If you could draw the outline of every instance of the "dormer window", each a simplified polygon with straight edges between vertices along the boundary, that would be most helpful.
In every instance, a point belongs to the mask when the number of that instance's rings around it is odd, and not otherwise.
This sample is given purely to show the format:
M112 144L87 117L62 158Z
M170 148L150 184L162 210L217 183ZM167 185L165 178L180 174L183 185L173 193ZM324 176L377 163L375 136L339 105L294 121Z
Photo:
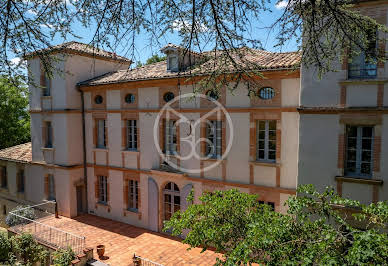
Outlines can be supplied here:
M178 71L178 56L174 54L175 55L169 55L168 57L168 61L167 70L172 71Z

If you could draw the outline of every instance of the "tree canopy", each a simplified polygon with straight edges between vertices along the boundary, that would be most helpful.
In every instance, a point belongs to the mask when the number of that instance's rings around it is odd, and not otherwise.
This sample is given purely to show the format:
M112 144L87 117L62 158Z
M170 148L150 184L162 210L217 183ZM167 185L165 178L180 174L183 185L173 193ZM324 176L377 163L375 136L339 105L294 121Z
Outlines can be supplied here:
M267 36L260 38L255 35L259 28L266 28L271 36L277 40L276 47L282 47L292 38L296 40L297 45L296 49L302 52L302 63L319 67L318 71L323 73L336 68L336 63L346 47L358 47L349 51L353 54L360 50L365 51L370 47L370 32L378 29L383 32L387 32L386 26L359 12L356 5L366 1L358 0L293 0L287 1L282 14L269 28L260 23L264 13L271 12L274 7L273 1L265 0L168 0L164 1L152 0L61 0L43 1L37 0L23 1L7 0L0 3L0 36L3 49L0 50L0 73L12 74L16 67L11 64L10 54L22 57L33 51L49 46L54 38L59 36L64 40L71 38L78 38L75 24L80 24L94 33L91 44L97 47L112 50L134 59L137 49L136 40L140 35L148 37L149 42L143 42L144 46L154 46L163 42L168 33L177 31L181 44L185 49L200 52L205 49L214 51L207 56L220 57L221 64L215 65L212 76L216 78L224 74L222 70L218 71L223 61L232 61L236 72L247 72L241 64L237 64L234 56L240 47L262 48ZM51 61L48 53L39 53L47 71ZM383 54L377 53L379 59L384 60ZM245 74L242 78L250 77Z
M144 65L147 65L159 62L166 60L166 56L162 56L157 54L155 54L153 55L146 60L145 64L142 64L139 60L137 63L136 67L140 67Z
M188 232L183 242L188 244L192 247L202 247L204 251L211 246L223 254L223 259L216 263L223 265L243 265L255 263L261 263L266 265L384 265L388 260L388 237L386 233L388 218L388 202L381 202L365 206L356 201L342 198L329 189L322 193L318 193L311 184L298 188L298 197L291 197L288 201L288 214L283 214L273 211L268 205L257 202L257 195L242 193L235 189L210 193L204 193L200 198L200 204L191 204L185 212L177 211L165 225L164 230L172 229L173 235L180 235L184 232ZM193 193L187 200L193 201Z
M28 111L28 89L19 77L13 78L5 76L0 76L0 149L23 143L30 142L30 117Z

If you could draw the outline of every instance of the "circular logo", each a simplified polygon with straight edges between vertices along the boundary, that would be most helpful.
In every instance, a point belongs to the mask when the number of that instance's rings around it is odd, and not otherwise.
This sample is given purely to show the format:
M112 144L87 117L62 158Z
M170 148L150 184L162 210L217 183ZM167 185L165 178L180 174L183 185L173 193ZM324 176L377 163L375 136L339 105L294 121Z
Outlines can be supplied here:
M164 163L178 171L195 174L210 170L219 165L226 158L232 147L234 132L231 117L224 107L216 100L212 98L210 101L208 96L201 94L188 93L176 97L165 104L158 114L155 121L153 131L154 139L154 143L160 156ZM193 119L189 118L184 114L191 115L198 112L179 112L178 108L172 107L179 105L183 99L193 100L197 98L202 99L207 102L211 103L212 108L201 114L199 119ZM206 167L194 167L195 163L190 163L193 159L200 161L207 161ZM226 139L226 128L229 129L228 139ZM163 138L161 142L163 147L162 148L158 139ZM163 134L159 134L161 125ZM205 132L205 134L196 134L196 132ZM187 128L186 132L182 129Z

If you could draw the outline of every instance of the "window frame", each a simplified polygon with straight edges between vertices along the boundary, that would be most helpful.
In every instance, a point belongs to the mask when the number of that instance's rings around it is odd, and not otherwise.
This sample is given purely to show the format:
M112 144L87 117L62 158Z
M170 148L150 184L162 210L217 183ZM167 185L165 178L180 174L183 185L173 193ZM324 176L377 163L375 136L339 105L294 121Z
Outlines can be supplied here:
M18 172L17 177L17 192L20 193L24 193L25 191L25 176L24 169L20 169Z
M50 97L51 95L51 84L52 86L51 80L48 76L46 72L44 70L43 77L43 83L45 84L42 84L42 96L45 97Z
M106 119L96 119L96 132L97 130L96 139L96 147L102 149L106 149L107 145L106 136ZM102 120L102 129L103 133L102 140L103 143L101 145L100 140L100 134L102 133L100 128L101 124L100 123Z
M127 180L128 184L128 198L127 207L128 211L134 212L138 212L139 210L139 180L129 179Z
M214 159L218 159L222 157L222 139L223 121L221 120L208 120L206 124L206 139L210 142L206 142L205 149L205 156Z
M348 79L377 79L377 63L378 41L378 32L377 27L374 32L372 31L368 34L367 38L371 40L368 48L367 46L367 51L360 51L360 53L353 58L351 58L351 62L348 63L348 69L347 73ZM359 74L352 74L352 71L359 72ZM374 73L370 75L368 71L373 71ZM368 62L368 56L370 60L374 60L372 62ZM360 48L355 48L358 50Z
M277 149L277 121L275 120L257 120L256 123L256 161L262 162L275 163L276 163ZM269 145L271 141L275 143L275 149L270 149ZM270 140L270 131L274 131L274 140ZM264 130L260 130L260 123L261 123L264 122L265 126ZM270 122L275 123L275 129L270 129ZM260 148L260 142L264 140L264 149ZM264 131L264 138L263 140L260 136L260 131ZM264 157L260 159L260 151L264 151ZM274 152L274 158L269 158L270 152Z
M181 210L181 192L178 186L173 182L169 182L164 186L163 191L163 221L165 221L169 220L176 211ZM178 197L179 201L179 205L175 203L175 197ZM170 199L168 202L166 199L169 195ZM170 184L170 188L168 188L169 183ZM170 208L165 208L168 206Z
M166 118L165 122L164 135L165 145L164 150L165 148L165 154L169 155L173 155L177 154L177 145L178 141L177 132L176 120L167 120Z
M177 71L179 68L179 61L178 56L174 54L175 55L169 55L168 57L167 64L168 62L167 70L172 71ZM176 62L175 66L171 64L171 60L172 60L175 59L176 61Z
M45 140L44 147L47 148L53 148L53 129L52 122L50 121L45 121Z
M1 166L1 179L0 188L4 189L8 189L8 185L7 166Z
M108 180L107 176L101 175L99 175L97 176L98 180L98 203L107 205L108 203Z
M346 125L345 130L346 128L345 141L345 150L344 175L347 176L367 178L373 178L373 171L374 149L375 126L367 125ZM357 131L356 136L356 148L351 150L353 150L356 152L356 160L349 160L348 150L350 152L349 143L349 138L355 138L353 137L349 137L349 131L351 127L355 127ZM361 172L361 164L368 163L370 166L370 172L367 174ZM370 137L363 137L363 132L362 132L364 128L371 128L372 132ZM362 161L362 152L370 152L370 161ZM370 150L362 147L363 143L361 142L365 139L370 139ZM348 162L351 162L355 163L355 172L348 171Z
M51 201L55 201L56 199L56 194L55 183L55 179L53 174L49 174L47 175L48 185L48 192L47 199Z
M138 148L138 121L135 119L129 119L127 120L126 121L126 149L136 151Z

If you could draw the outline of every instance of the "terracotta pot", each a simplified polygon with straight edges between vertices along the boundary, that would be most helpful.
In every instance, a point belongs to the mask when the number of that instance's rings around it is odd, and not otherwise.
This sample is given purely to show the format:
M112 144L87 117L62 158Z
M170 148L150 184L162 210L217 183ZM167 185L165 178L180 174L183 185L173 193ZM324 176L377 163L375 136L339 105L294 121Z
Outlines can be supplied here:
M105 246L103 245L98 245L97 248L97 253L100 258L103 257L103 256L105 252Z

